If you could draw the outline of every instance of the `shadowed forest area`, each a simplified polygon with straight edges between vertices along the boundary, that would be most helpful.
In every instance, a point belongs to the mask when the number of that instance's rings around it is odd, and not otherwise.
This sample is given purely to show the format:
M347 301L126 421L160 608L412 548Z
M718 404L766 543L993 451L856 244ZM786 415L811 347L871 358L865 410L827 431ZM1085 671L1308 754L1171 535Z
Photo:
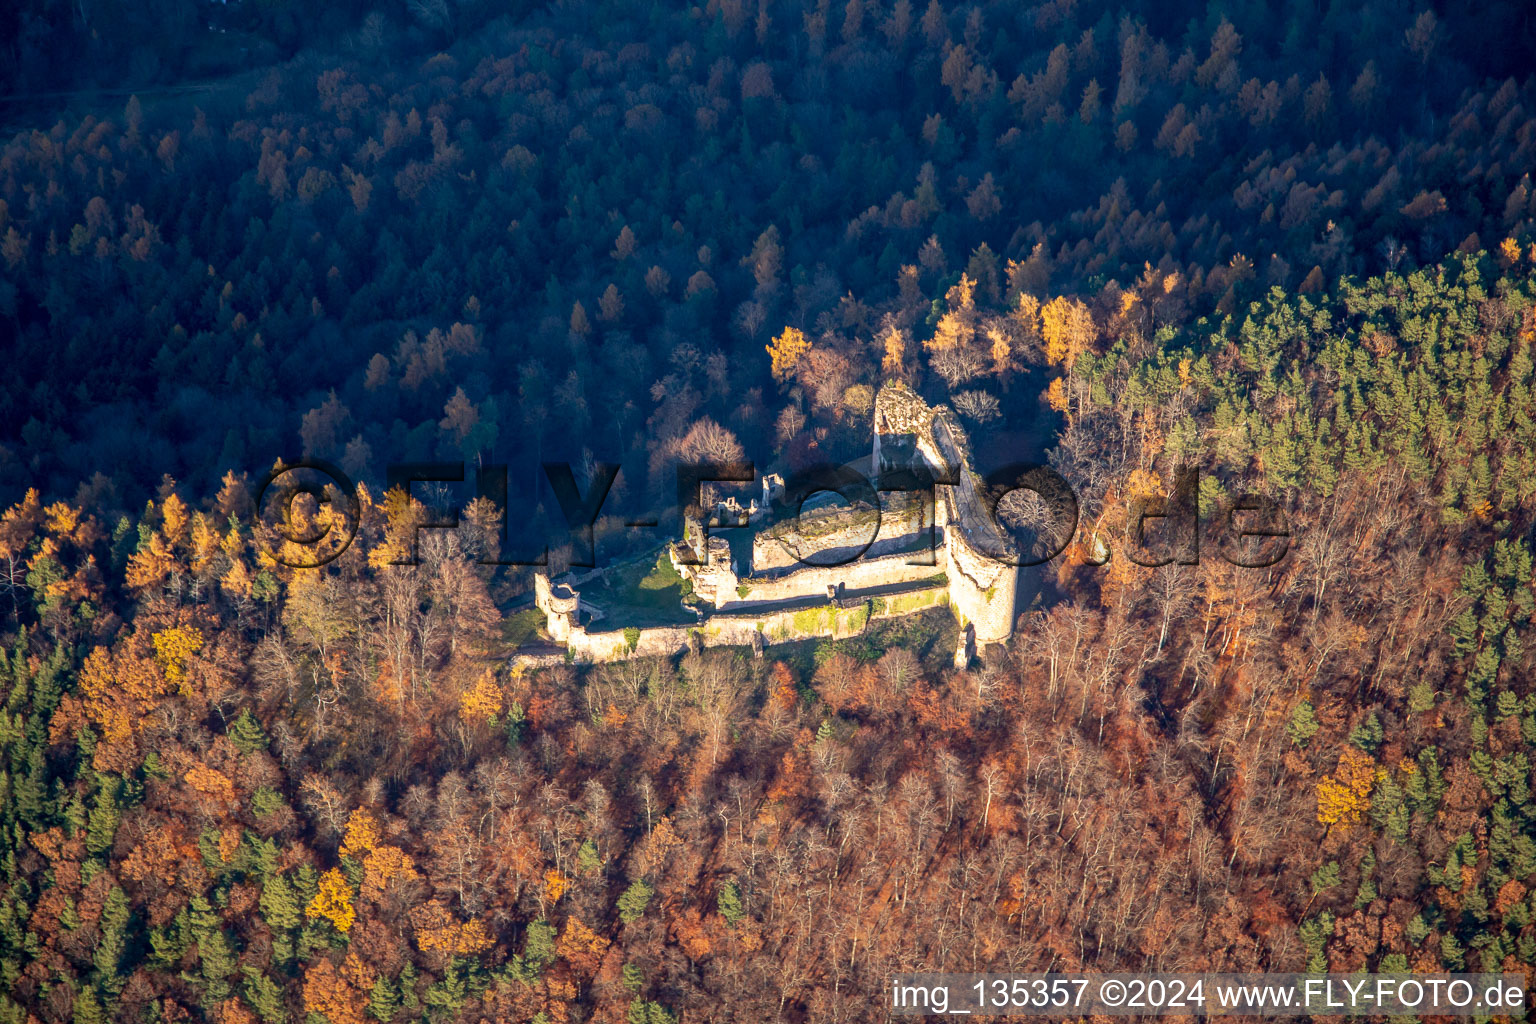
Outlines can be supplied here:
M0 336L9 366L0 416L0 1024L486 1022L884 1021L895 971L1522 971L1536 963L1532 550L1536 543L1536 87L1532 14L1521 4L1166 4L713 0L703 6L419 0L370 6L164 0L130 7L24 0L0 12ZM509 657L531 635L528 568L482 565L530 537L553 537L555 569L574 557L540 463L567 460L584 494L601 462L623 467L595 529L600 563L645 556L664 535L627 524L674 506L677 465L745 459L779 473L868 454L875 392L893 378L956 410L984 463L1047 460L1076 490L1080 528L1061 556L1036 570L1013 639L955 668L956 621L944 608L881 624L855 639L533 668ZM283 564L296 529L335 523L328 504L278 525L256 514L256 482L279 458L330 459L360 483L357 540L322 569ZM414 533L430 509L384 484L389 465L436 460L510 466L507 509L460 488L461 528ZM1178 467L1199 468L1200 561L1146 568L1125 555L1138 501L1172 495ZM1244 570L1221 520L1250 491L1276 500L1291 533L1284 559ZM1039 521L1029 503L1002 508L1011 526Z

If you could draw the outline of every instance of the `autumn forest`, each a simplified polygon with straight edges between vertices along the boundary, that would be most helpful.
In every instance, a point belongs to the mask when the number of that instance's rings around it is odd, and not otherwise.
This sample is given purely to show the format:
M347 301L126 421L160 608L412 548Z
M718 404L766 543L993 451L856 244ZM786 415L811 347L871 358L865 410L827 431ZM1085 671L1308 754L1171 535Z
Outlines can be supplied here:
M897 971L1536 971L1536 581L1536 23L1523 3L1166 3L1138 9L1091 0L709 0L705 3L169 0L129 6L17 0L0 17L0 674L0 1024L407 1024L886 1021L883 989ZM501 557L509 546L547 543L552 573L582 562L544 463L568 464L583 494L606 463L620 468L593 530L595 563L667 571L655 551L677 522L677 466L743 460L781 474L868 456L875 396L892 379L955 411L981 467L1044 462L1071 484L1079 509L1060 556L1028 569L1013 638L955 663L960 624L945 606L871 624L858 636L585 664L551 655L529 568ZM1247 569L1218 529L1201 536L1201 557L1148 566L1129 556L1140 507L1173 497L1190 468L1201 522L1219 523L1253 493L1284 511L1283 556ZM279 460L325 459L357 482L356 538L328 564L305 568L294 537L337 520L334 500L266 514L259 481ZM463 463L465 484L390 489L392 465ZM1040 504L1005 499L998 515L1019 530L1042 526ZM476 468L507 466L506 493L475 493Z

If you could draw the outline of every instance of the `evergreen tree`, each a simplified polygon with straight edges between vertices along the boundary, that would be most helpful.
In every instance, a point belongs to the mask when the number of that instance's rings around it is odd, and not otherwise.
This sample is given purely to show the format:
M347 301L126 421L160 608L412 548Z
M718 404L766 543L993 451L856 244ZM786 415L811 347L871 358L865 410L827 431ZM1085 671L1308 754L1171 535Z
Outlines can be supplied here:
M204 1001L206 1006L213 1007L227 998L231 990L230 978L236 971L237 964L235 954L222 928L222 922L205 897L197 894L190 901L189 929L192 940L197 946L201 978L204 985Z
M545 920L536 920L527 926L523 956L525 961L535 973L539 972L556 958L556 929Z
M191 933L190 918L187 908L181 908L168 926L149 929L149 938L151 953L151 961L156 967L163 969L175 964L181 960L191 943Z
M279 1024L286 1019L282 990L278 984L256 967L246 965L240 968L246 979L241 993L260 1019L268 1024Z
M598 854L596 845L591 838L586 838L577 852L577 868L584 874L594 874L600 871L602 867L602 861Z
M115 994L120 991L125 980L120 974L128 937L127 929L130 918L130 906L126 895L120 887L114 885L105 899L100 920L100 936L92 958L97 974L97 982L103 991Z
M112 847L121 816L116 797L120 781L103 778L94 798L94 804L87 819L85 844L88 852L97 855L106 854Z
M720 886L717 896L717 906L719 911L729 924L735 926L745 915L739 885L733 880L728 880Z
M1313 707L1309 701L1303 700L1293 709L1286 731L1292 742L1299 746L1304 746L1318 731L1320 726L1315 717Z
M75 993L73 1015L74 1024L108 1024L109 1018L96 991L90 986L83 986Z
M617 900L620 920L627 925L641 919L654 892L654 888L642 880L635 880Z
M229 726L228 735L238 750L245 754L267 749L269 741L256 718L249 709L244 709Z
M303 903L285 875L279 873L270 875L264 883L258 904L263 919L274 932L286 932L300 925L303 913Z
M402 1004L396 985L382 975L375 982L371 990L368 1008L368 1013L380 1022L387 1022L393 1019Z
M677 1017L658 1003L647 1001L636 998L629 1006L626 1017L627 1024L676 1024Z
M1349 742L1367 753L1373 753L1384 739L1384 730L1375 712L1371 711L1364 720L1357 725L1351 732L1349 736Z

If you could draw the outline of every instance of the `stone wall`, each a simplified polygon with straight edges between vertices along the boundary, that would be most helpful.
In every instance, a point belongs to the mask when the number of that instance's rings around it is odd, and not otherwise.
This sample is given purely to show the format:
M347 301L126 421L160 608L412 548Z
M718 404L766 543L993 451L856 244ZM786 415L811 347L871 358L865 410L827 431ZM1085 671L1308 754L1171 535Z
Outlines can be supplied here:
M926 498L920 495L908 496L902 492L883 492L880 510L867 507L807 512L798 524L787 521L762 530L753 536L751 575L758 576L774 570L794 569L805 564L803 557L808 554L824 562L855 553L869 544L865 557L877 557L926 532L933 513L925 512Z
M977 643L991 643L1007 641L1014 627L1018 569L985 557L974 550L960 531L951 531L945 550L946 570L951 603L962 625L973 624Z
M680 576L692 584L695 594L702 600L707 601L717 607L734 598L738 580L728 541L718 536L709 536L707 546L707 556L703 565L680 561L682 557L698 558L698 553L694 548L681 544L668 545L670 564Z
M858 590L887 585L910 583L932 578L945 571L943 564L925 565L908 563L921 557L926 557L926 553L904 553L864 559L833 567L806 566L789 573L765 577L753 577L742 580L739 588L722 608L727 611L735 604L785 600L809 596L824 596L828 588L841 584L848 590Z
M790 611L778 611L766 614L714 614L697 626L675 626L642 628L626 634L624 630L590 631L581 627L572 628L567 643L572 660L582 663L608 662L631 657L660 657L677 655L688 649L691 635L697 631L704 646L751 646L753 633L762 633L767 643L772 644L817 637L843 638L860 634L869 620L900 617L925 608L940 606L948 602L948 594L941 585L840 609L830 604ZM630 646L631 636L636 640L633 650Z

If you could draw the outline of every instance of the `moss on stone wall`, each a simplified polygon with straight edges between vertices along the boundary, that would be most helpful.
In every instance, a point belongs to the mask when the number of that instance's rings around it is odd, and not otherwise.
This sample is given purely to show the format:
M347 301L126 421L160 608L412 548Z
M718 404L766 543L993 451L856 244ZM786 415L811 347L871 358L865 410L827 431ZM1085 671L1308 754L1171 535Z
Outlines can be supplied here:
M948 596L946 591L937 588L907 594L897 595L889 600L888 615L901 615L924 608L948 603Z
M836 610L832 605L826 605L805 609L794 613L791 619L792 628L804 637L823 632L835 620Z

